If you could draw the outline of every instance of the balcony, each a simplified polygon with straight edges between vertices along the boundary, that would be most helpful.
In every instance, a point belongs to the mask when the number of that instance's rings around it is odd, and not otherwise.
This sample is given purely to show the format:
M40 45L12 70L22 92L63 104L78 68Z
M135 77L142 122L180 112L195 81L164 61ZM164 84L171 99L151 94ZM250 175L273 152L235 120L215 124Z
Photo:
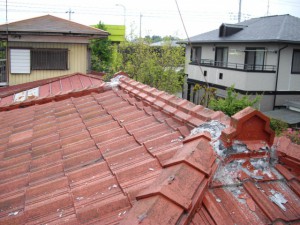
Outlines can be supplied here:
M250 72L268 72L272 73L276 72L276 66L274 65L264 65L246 64L234 63L218 61L207 59L201 59L200 65L203 66L219 68L235 70ZM197 62L191 62L190 65L197 65Z

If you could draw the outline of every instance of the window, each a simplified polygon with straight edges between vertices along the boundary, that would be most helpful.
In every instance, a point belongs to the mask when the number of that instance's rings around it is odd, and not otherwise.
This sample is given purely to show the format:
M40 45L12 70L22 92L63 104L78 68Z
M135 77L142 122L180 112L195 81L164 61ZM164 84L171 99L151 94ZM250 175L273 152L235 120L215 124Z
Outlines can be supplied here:
M206 78L207 74L207 71L205 69L204 71L204 75Z
M191 57L190 59L192 63L201 63L201 47L194 47L196 48L192 48L191 51Z
M228 48L226 47L216 47L215 52L215 65L218 66L222 67L226 67L228 62Z
M219 79L223 79L223 73L219 73Z
M32 49L31 52L31 69L34 70L67 70L68 68L68 49Z
M263 70L264 68L264 64L265 48L246 48L245 53L246 51L245 60L245 69L248 70Z
M30 49L10 49L10 70L12 74L29 74L30 72Z
M296 49L298 50L294 50L293 53L292 65L292 69L291 72L295 74L300 74L300 49Z

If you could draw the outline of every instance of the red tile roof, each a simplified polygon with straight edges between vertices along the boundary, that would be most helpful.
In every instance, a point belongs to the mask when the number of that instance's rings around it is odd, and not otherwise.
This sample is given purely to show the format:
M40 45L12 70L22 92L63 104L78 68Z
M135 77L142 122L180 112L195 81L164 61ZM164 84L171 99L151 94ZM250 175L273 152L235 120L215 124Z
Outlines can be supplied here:
M258 111L248 108L230 118L221 113L213 111L160 91L127 78L121 78L118 83L100 83L96 86L77 89L60 90L55 96L29 99L24 103L3 105L0 117L0 224L187 224L262 224L300 222L299 152L300 147L283 138L276 139L273 146L274 133L269 129L269 119Z

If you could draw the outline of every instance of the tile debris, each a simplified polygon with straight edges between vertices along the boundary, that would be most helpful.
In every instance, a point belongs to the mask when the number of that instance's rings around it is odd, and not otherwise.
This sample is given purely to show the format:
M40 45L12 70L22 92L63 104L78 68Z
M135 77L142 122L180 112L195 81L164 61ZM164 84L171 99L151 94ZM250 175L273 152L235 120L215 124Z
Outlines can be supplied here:
M14 211L16 212L11 212L7 215L10 216L14 216L18 215L19 211Z
M288 202L285 198L281 193L274 191L276 190L271 189L270 191L272 195L269 196L269 197L272 201L273 202L283 210L286 211L286 207L282 204L286 204Z
M222 130L226 128L226 125L223 124L216 120L212 120L208 122L206 122L195 128L191 130L190 135L195 135L199 133L205 132L205 131L210 133L213 140L215 140L219 138L222 132Z

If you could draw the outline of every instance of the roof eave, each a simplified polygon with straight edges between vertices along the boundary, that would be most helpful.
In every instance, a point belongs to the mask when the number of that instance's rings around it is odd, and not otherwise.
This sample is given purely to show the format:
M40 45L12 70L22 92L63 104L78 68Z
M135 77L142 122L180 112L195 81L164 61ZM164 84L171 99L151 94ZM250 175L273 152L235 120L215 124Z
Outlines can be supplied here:
M109 34L108 32L102 33L104 34L96 33L82 33L64 32L42 32L28 31L30 32L24 31L0 31L0 35L25 35L44 36L68 36L87 37L97 37L104 38L109 36Z
M221 44L228 43L263 43L277 43L294 44L300 44L300 41L284 40L278 40L274 39L270 40L265 40L261 39L263 40L212 40L196 41L184 42L180 42L180 43L188 45L191 44L208 44L223 43Z

